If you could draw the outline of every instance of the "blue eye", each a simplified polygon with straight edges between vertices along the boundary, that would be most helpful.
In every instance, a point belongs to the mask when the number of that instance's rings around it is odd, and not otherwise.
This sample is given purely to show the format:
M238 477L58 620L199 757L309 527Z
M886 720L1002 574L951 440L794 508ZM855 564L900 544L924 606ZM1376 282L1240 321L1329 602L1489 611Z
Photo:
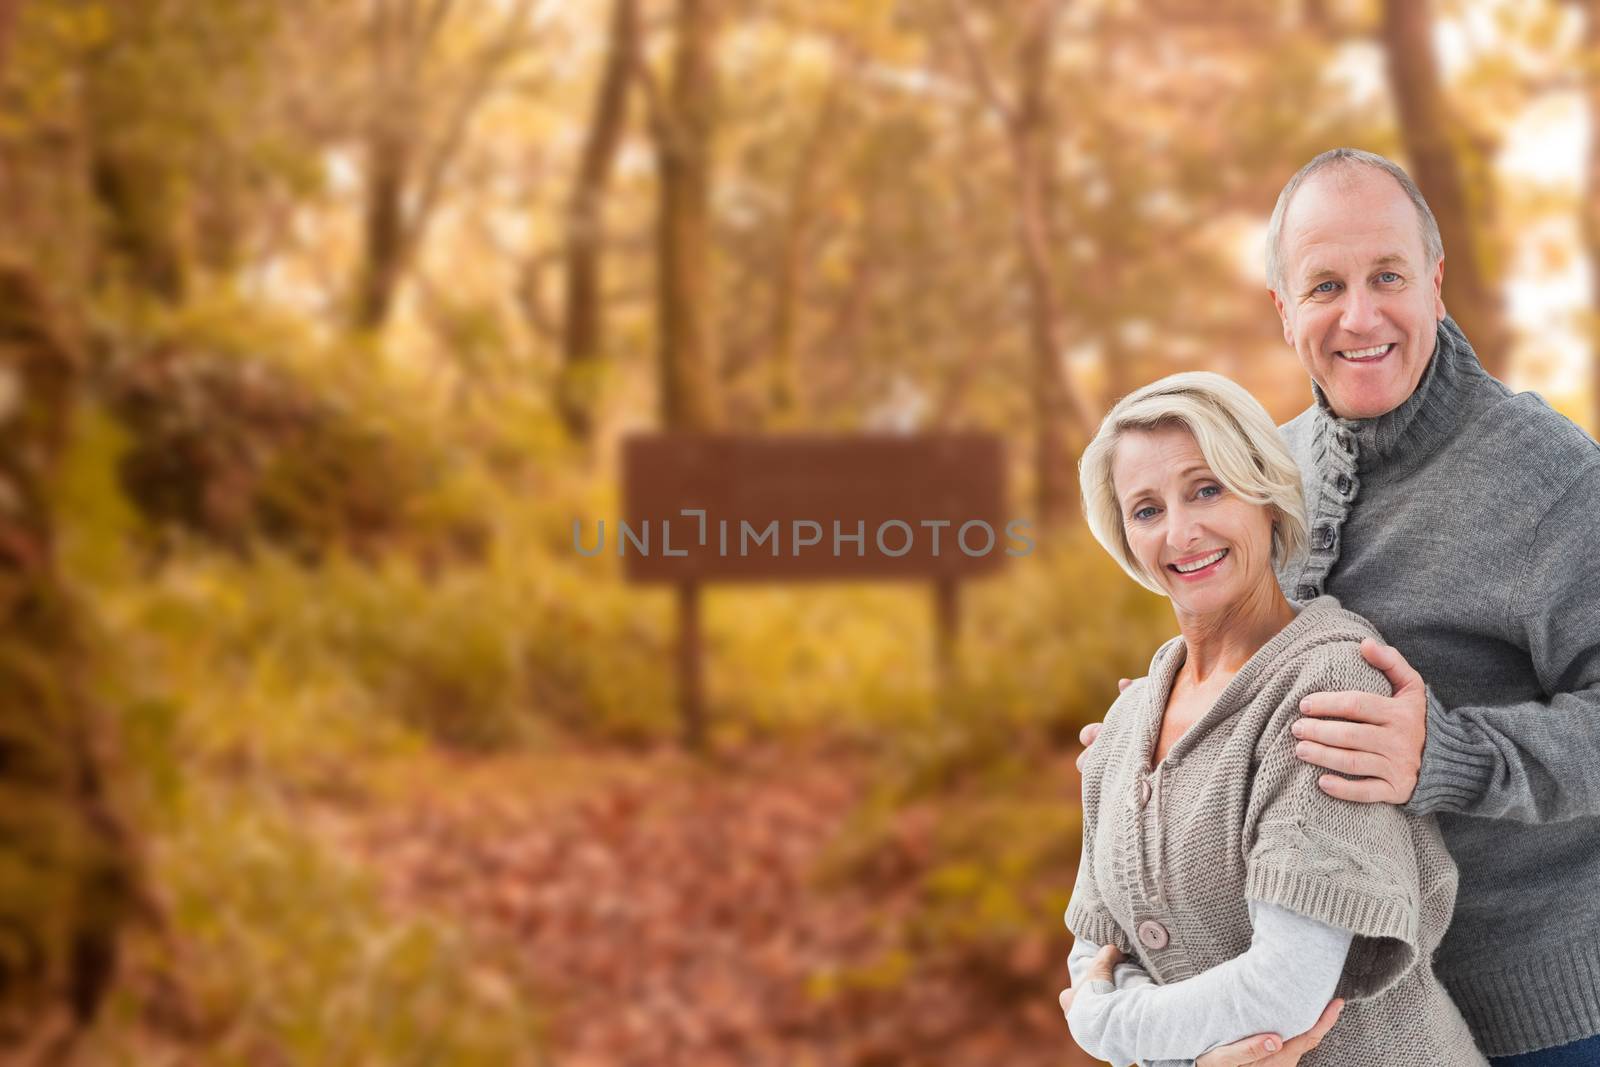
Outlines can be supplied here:
M1401 277L1396 272L1390 271L1383 271L1378 276L1378 280L1385 284L1390 284L1400 281Z
M1221 495L1223 490L1220 486L1214 485L1207 485L1200 488L1196 495L1203 499L1210 499Z
M1153 506L1147 506L1137 510L1133 513L1132 518L1137 521L1143 521L1153 516L1157 509Z
M1313 293L1321 293L1325 294L1332 293L1339 284L1333 281L1326 281L1313 288Z

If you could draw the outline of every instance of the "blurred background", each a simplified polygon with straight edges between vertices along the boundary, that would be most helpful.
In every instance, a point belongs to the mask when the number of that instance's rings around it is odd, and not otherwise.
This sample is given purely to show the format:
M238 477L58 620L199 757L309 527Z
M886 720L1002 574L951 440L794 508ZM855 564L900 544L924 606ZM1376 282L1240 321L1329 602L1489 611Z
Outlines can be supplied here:
M16 1063L267 1065L1059 1065L1079 1063L1056 1004L1070 941L1060 919L1077 867L1075 737L1174 628L1166 605L1121 576L1080 528L1075 455L1114 398L1166 372L1201 367L1235 376L1285 419L1310 399L1264 290L1261 239L1278 188L1315 152L1346 143L1393 155L1419 177L1445 232L1447 302L1492 370L1594 430L1600 389L1600 2L1592 0L2 0L0 10L0 1045ZM1040 550L964 590L957 670L937 687L933 598L917 584L710 587L703 596L710 745L697 755L678 744L671 591L625 584L616 555L580 556L572 524L619 517L619 444L630 431L991 431L1007 443L1009 512L1034 519Z

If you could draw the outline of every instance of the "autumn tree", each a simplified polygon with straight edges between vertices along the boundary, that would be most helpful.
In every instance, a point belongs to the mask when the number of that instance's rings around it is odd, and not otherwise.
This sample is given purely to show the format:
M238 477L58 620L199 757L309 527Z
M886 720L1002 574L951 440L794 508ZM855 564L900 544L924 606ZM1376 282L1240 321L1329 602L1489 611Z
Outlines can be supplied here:
M63 585L55 559L54 474L68 435L80 367L38 282L26 267L0 260L0 375L9 398L0 413L0 1042L10 1062L46 1064L64 1060L82 1028L92 1019L114 975L117 939L135 892L132 846L107 802L103 725L97 722L82 683L86 655L79 608ZM5 69L20 5L0 2L0 75Z
M360 259L351 319L357 330L377 330L387 322L402 275L414 257L439 204L449 172L469 132L472 119L506 65L526 46L532 0L514 0L495 24L472 39L463 56L447 62L458 35L467 33L451 22L457 0L375 0L366 19L367 56L371 75L363 133L365 160Z
M573 180L566 221L564 316L562 328L562 366L557 398L559 411L570 435L581 440L590 436L604 348L604 291L602 285L603 211L608 185L625 128L629 82L637 65L641 31L638 0L614 0L603 69L579 164Z
M981 94L1005 130L1013 171L1012 207L1028 298L1028 331L1032 353L1031 393L1034 401L1033 437L1036 505L1039 523L1048 526L1076 513L1075 479L1071 451L1086 444L1089 428L1074 408L1062 365L1064 344L1054 257L1061 235L1055 219L1056 155L1057 136L1050 83L1052 51L1058 28L1058 0L1030 0L1023 10L1021 36L1016 48L1014 88L1005 87L959 5L948 4L948 13Z
M805 132L785 190L768 338L767 375L767 424L786 427L802 420L799 355L803 300L811 260L808 249L817 221L818 192L825 156L836 140L845 78L835 77L822 92L814 116Z
M657 218L657 362L662 424L670 429L711 430L723 420L716 384L717 352L713 239L711 228L711 194L717 99L715 61L717 22L716 0L678 0L673 27L674 41L669 84L662 88L646 63L638 68L648 96L658 181Z
M1412 174L1434 213L1447 256L1443 297L1450 312L1465 332L1486 370L1503 378L1508 368L1511 339L1502 295L1492 269L1493 195L1484 160L1467 158L1472 140L1441 89L1433 45L1429 5L1423 0L1384 0L1381 30L1389 81Z
M132 842L111 800L108 725L96 712L83 680L92 664L82 610L62 580L56 557L56 518L52 504L56 467L66 446L82 367L37 279L23 266L0 263L0 374L10 399L0 414L0 1046L12 1050L6 1062L41 1065L63 1062L79 1033L93 1018L115 974L119 933L133 910L138 880Z
M1578 0L1583 9L1584 27L1581 57L1584 95L1591 131L1581 188L1581 236L1590 266L1590 301L1588 310L1589 336L1591 347L1591 384L1592 402L1591 429L1600 434L1600 0Z
M6 405L0 406L0 1042L8 1062L27 1065L64 1063L115 979L119 936L143 895L134 841L112 799L115 766L106 751L106 725L85 685L94 664L85 613L62 577L56 553L56 474L69 438L84 362L35 270L9 253L0 258L0 381L5 382ZM4 75L21 4L0 1L0 75Z

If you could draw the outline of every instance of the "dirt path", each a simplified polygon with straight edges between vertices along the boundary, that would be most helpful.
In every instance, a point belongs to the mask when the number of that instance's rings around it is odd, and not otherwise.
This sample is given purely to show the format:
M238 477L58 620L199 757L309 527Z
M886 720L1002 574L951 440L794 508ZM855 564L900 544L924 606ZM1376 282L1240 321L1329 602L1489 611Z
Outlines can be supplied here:
M864 792L865 767L839 753L745 752L728 766L709 771L673 755L602 759L595 785L570 788L584 777L577 755L564 765L572 777L557 802L524 802L479 786L386 815L362 831L363 845L403 906L436 908L464 917L487 937L518 944L551 1010L555 1067L894 1067L988 1065L1059 1067L1090 1062L1073 1051L1052 995L1065 962L1033 961L1040 973L999 998L954 968L897 954L893 920L915 904L916 813L886 868L899 873L875 886L821 884L814 875Z

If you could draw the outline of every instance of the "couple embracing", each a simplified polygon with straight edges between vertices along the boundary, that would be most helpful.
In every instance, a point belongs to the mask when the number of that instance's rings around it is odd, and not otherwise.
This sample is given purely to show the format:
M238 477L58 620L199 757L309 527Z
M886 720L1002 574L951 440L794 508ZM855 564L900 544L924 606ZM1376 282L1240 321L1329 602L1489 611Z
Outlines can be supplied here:
M1066 920L1076 938L1062 1004L1079 1045L1114 1064L1417 1067L1600 1065L1600 446L1533 394L1515 394L1485 372L1442 303L1443 251L1436 222L1414 183L1388 159L1341 148L1314 158L1282 190L1268 230L1268 276L1286 338L1313 381L1314 404L1280 430L1247 391L1214 373L1175 374L1126 396L1108 414L1080 466L1086 514L1095 537L1135 581L1171 599L1179 630L1084 738L1084 855Z

